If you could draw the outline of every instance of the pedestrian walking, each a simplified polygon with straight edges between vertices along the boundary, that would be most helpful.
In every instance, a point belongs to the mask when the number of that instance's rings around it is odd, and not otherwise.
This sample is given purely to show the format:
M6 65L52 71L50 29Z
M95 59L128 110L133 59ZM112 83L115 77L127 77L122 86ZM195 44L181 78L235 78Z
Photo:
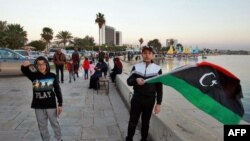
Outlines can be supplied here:
M78 48L74 48L74 52L72 54L72 59L74 66L74 72L77 76L78 78L79 76L78 72L79 68L80 60L80 56L78 50Z
M75 82L74 66L73 61L71 60L67 62L67 67L69 74L69 83L71 83L71 82L72 77Z
M64 81L64 65L66 62L66 57L64 53L62 53L60 48L58 48L56 53L54 55L53 60L56 70L56 74L58 82L60 83L59 78L59 70L61 74L61 83L65 82Z
M88 78L88 73L90 66L90 65L89 61L87 57L86 56L84 62L83 60L83 65L82 66L84 70L84 79L87 80Z

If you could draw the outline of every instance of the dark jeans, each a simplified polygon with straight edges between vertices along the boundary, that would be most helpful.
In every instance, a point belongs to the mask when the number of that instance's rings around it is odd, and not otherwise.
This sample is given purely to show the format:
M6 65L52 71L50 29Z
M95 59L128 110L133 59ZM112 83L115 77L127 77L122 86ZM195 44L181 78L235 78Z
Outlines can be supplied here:
M128 127L128 131L126 139L126 141L132 141L134 136L137 124L140 117L141 115L141 120L142 124L141 129L141 141L147 141L149 127L150 121L151 116L152 112L155 102L155 98L154 96L150 97L146 96L142 96L134 95L131 101L130 117Z
M61 77L61 81L63 84L64 80L64 65L57 65L55 66L56 68L56 73L58 82L60 82L59 79L59 71L60 69Z
M88 79L88 69L85 69L84 72L84 78L87 79Z
M111 72L110 75L112 82L116 81L115 80L116 74L113 72Z
M73 71L70 71L69 74L69 82L71 82L71 81L72 76L75 82L75 76Z
M78 77L79 77L78 72L79 67L79 63L75 63L74 66L74 71L77 76Z
M117 74L121 74L121 72L116 72L114 71L110 73L110 75L112 82L115 82L115 79Z

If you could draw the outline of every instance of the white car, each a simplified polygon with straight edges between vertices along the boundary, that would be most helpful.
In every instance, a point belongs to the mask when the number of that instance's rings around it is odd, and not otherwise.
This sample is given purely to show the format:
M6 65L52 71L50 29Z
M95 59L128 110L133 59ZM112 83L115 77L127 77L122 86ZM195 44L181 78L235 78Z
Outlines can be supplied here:
M27 50L13 50L16 52L29 59L31 59L32 58Z
M43 53L38 51L30 51L29 54L29 56L36 59L37 57L42 56L46 58L48 61L48 57Z
M74 50L66 50L67 54L66 52L66 57L67 59L71 59L72 57L72 52L73 54Z

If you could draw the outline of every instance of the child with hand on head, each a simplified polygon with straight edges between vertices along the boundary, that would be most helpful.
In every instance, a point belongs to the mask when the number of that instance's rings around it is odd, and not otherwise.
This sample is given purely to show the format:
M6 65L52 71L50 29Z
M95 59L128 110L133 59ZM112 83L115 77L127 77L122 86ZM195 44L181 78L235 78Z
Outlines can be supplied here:
M35 67L37 71L32 70L31 63L28 61L23 62L22 67L21 65L21 70L26 77L33 83L33 98L31 106L34 109L41 137L43 141L49 141L50 137L48 129L48 121L50 121L50 125L54 131L56 141L62 141L61 129L59 123L58 118L62 111L62 105L63 101L61 89L59 83L55 74L50 72L50 67L49 63L45 57L41 56L34 61L34 67Z

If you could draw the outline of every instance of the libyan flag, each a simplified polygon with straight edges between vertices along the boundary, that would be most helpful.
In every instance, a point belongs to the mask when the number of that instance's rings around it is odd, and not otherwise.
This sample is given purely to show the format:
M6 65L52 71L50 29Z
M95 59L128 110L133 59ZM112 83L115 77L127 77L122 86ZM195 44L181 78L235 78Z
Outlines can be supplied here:
M178 68L171 72L146 80L147 83L154 83L159 82L165 85L172 87L182 94L187 100L200 109L213 117L219 121L224 124L239 124L241 119L244 114L244 109L241 100L242 96L243 97L241 88L240 81L237 77L225 69L217 65L210 63L206 62L202 62L196 64L188 65Z

